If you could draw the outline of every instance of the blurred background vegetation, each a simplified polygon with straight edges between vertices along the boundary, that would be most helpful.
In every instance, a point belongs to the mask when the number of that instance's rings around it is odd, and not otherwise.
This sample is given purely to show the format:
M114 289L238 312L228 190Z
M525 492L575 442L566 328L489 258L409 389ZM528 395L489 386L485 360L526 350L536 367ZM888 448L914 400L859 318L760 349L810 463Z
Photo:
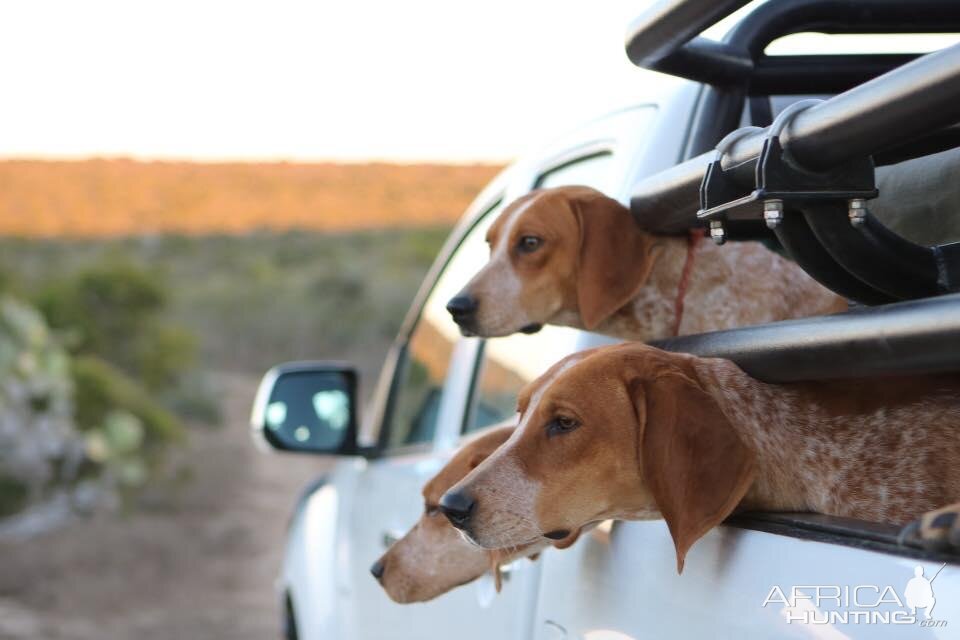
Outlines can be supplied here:
M426 272L456 219L498 168L487 166L232 164L228 165L106 160L46 161L0 161L0 564L0 639L70 638L76 640L275 637L279 615L273 587L290 512L304 486L330 465L327 459L308 456L264 455L249 436L248 415L259 378L268 367L290 359L333 359L353 362L361 373L361 393L369 395L390 344Z
M12 442L46 441L46 446L14 447L0 461L0 516L14 514L30 505L66 496L70 505L92 508L104 502L133 506L140 488L164 482L182 472L167 462L169 451L186 442L191 429L222 425L225 406L218 380L233 374L252 379L283 360L322 358L349 360L357 364L368 389L422 278L459 213L496 170L496 166L388 165L203 164L89 160L76 162L0 161L0 181L5 188L0 208L0 294L4 311L0 336L0 437Z
M16 302L47 337L39 349L55 348L68 364L74 427L85 438L85 461L73 480L108 474L112 485L129 492L163 470L163 451L184 440L185 421L198 426L220 425L223 411L215 385L216 374L227 372L256 376L281 360L317 358L354 360L370 382L422 278L449 231L444 227L331 233L297 232L207 236L168 235L132 238L63 240L0 238L0 286L7 300ZM0 513L10 513L24 502L24 488L4 487L0 478Z

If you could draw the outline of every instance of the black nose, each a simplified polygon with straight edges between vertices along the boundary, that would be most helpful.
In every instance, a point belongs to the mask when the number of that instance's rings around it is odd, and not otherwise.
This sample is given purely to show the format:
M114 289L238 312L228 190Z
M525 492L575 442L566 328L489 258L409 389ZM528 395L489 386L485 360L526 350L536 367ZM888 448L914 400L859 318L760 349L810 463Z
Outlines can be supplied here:
M439 505L441 510L455 528L462 529L466 527L475 506L475 502L472 497L465 493L460 491L448 492L442 496Z
M385 569L385 565L382 559L378 559L370 568L370 572L375 579L380 580L384 573Z
M476 299L469 295L461 294L452 298L447 304L446 308L456 322L460 323L462 321L469 320L476 312L478 307L478 303Z

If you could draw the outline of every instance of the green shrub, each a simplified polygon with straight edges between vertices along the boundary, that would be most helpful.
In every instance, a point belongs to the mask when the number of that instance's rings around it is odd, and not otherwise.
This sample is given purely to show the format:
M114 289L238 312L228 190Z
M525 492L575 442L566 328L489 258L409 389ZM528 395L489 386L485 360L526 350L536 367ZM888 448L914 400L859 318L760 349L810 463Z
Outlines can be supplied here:
M193 364L197 345L191 335L164 322L162 313L169 300L164 281L155 273L124 259L112 258L81 270L74 276L49 282L36 296L37 304L54 328L70 332L72 349L76 354L96 355L139 380L150 390L157 391L173 386L178 376Z
M185 436L184 426L174 415L161 406L141 387L121 371L103 360L94 356L76 356L73 361L71 369L76 391L76 422L79 429L86 432L102 428L109 422L112 414L118 411L134 416L143 426L143 447L147 455L151 455L163 449L165 444L181 442Z
M166 303L163 288L153 275L129 262L114 259L109 262L90 267L69 278L52 282L39 294L36 300L53 327L69 327L80 330L80 349L103 354L111 359L122 360L144 325Z
M20 509L31 500L40 498L51 488L71 482L83 454L82 439L76 434L73 424L72 384L69 376L69 357L51 334L41 315L34 309L8 296L0 296L0 514L8 514Z
M193 366L197 349L197 341L194 336L182 328L157 322L152 324L149 331L140 339L140 350L135 355L136 359L135 370L146 387L153 390L171 390L179 386L181 377Z
M124 410L112 410L106 416L101 426L87 432L85 442L85 448L88 460L101 468L124 494L143 485L149 476L152 459L144 455L145 430L142 421L136 416Z
M0 518L12 515L23 509L29 502L30 493L27 483L9 474L0 473Z
M183 441L186 430L177 418L157 403L145 389L118 368L97 357L84 354L71 359L51 333L38 311L9 297L0 297L0 517L11 515L56 490L70 491L81 483L93 483L108 491L118 490L123 497L144 484L158 470L169 445Z

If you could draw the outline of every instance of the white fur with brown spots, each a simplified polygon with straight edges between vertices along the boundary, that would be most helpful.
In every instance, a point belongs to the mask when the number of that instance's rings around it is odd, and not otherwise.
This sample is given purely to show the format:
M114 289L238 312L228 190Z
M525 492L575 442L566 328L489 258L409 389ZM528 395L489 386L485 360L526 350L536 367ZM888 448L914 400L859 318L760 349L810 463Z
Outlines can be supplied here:
M809 277L800 267L756 242L730 242L721 247L704 241L695 245L685 293L681 286L689 248L685 237L657 236L642 231L622 204L588 187L560 187L530 192L507 206L488 231L491 259L458 293L478 303L474 313L456 318L465 334L491 337L508 335L534 325L555 324L587 329L627 340L648 341L673 335L675 326L681 335L843 311L847 302ZM683 313L678 325L677 296L684 295ZM524 250L523 239L532 238L537 247Z
M667 352L632 342L580 353L561 361L520 394L521 423L508 442L449 491L474 498L473 514L461 528L482 547L528 543L549 533L550 539L602 519L666 519L676 545L679 569L691 544L737 509L804 511L900 524L960 499L960 374L770 385L754 380L730 361Z

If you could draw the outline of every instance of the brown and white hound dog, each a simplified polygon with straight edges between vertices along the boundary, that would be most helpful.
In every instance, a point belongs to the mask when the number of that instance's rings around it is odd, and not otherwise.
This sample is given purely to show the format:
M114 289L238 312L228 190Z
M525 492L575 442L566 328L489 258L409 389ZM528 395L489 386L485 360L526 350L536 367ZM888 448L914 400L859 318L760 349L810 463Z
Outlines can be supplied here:
M960 499L960 374L772 385L755 380L730 361L670 353L634 342L590 350L567 357L525 388L519 398L520 421L509 440L443 496L439 503L450 521L479 545L491 548L562 538L590 523L605 519L665 519L674 541L680 570L690 545L736 510L805 511L902 524ZM955 508L924 518L925 531L939 531L940 544L957 535Z
M492 427L464 445L423 489L424 511L414 527L388 549L371 567L371 573L379 581L390 598L399 603L423 602L439 596L458 586L471 582L489 571L493 571L498 592L500 588L500 566L519 558L534 556L546 546L548 541L543 540L516 547L487 550L468 542L447 520L437 507L441 496L504 443L514 431L515 422ZM554 545L562 548L574 543L578 535L574 534L563 541L553 541Z
M845 301L813 280L797 265L755 242L731 242L722 247L700 240L703 234L684 237L656 236L639 229L625 206L589 187L560 187L533 191L507 206L490 228L486 237L491 249L490 260L448 304L448 309L465 335L502 336L521 331L532 332L544 324L558 324L590 330L628 340L642 341L842 311L848 307Z

